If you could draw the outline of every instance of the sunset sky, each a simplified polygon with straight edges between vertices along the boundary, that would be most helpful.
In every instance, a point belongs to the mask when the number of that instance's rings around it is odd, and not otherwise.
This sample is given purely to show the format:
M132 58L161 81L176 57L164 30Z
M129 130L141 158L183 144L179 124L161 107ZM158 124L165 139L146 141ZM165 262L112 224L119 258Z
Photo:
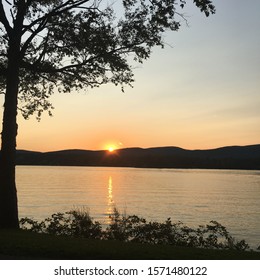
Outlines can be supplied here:
M135 76L134 88L126 87L124 94L119 87L108 85L84 93L64 94L55 94L51 99L54 107L53 118L45 114L40 122L33 117L26 121L19 115L19 134L16 148L39 151L48 151L66 149L86 149L95 150L104 149L111 145L117 148L135 147L176 146L188 149L204 149L230 145L246 145L260 143L260 0L245 1L239 0L215 0L216 14L207 18L194 7L191 0L185 11L189 24L189 28L184 24L180 31L165 34L165 40L167 44L164 49L158 48L154 49L151 58L142 65L133 64ZM4 99L1 95L1 104Z

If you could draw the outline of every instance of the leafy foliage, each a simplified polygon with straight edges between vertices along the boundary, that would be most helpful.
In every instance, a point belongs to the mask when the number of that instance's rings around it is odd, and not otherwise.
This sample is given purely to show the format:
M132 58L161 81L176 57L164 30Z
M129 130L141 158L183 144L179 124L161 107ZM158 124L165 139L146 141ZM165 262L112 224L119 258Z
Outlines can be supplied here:
M120 85L123 91L124 85L132 85L134 80L132 68L130 64L130 57L141 63L150 57L152 46L164 46L162 35L167 30L177 31L180 27L183 16L179 10L185 7L186 1L180 0L123 0L115 5L106 5L103 1L89 0L47 0L43 1L33 0L20 0L11 2L6 0L4 5L0 0L0 92L5 93L6 79L9 58L8 51L15 41L20 41L20 49L18 62L19 68L19 107L25 119L36 112L36 119L40 119L42 112L47 110L51 116L52 105L48 100L56 88L61 92L68 92L95 87L109 83ZM211 0L193 0L194 4L207 16L216 12ZM120 9L120 15L115 11Z
M170 245L214 249L231 249L243 251L249 249L249 245L243 240L238 241L230 235L226 228L216 221L212 221L208 224L194 229L187 226L181 222L173 223L170 218L161 223L152 221L148 222L146 220L135 215L121 215L116 208L111 216L111 222L108 227L104 230L99 222L94 222L87 212L76 210L65 213L59 213L55 214L41 222L38 222L28 218L21 219L20 223L22 229L28 230L39 233L44 233L58 235L64 235L76 237L80 237L107 240L116 240L128 242Z
M57 235L63 235L68 236L89 238L98 239L102 237L102 232L101 225L97 222L93 222L88 213L88 212L78 210L74 210L69 212L63 213L55 213L50 217L45 219L44 221L38 222L26 217L20 220L20 224L22 229L28 230L33 232L50 234Z

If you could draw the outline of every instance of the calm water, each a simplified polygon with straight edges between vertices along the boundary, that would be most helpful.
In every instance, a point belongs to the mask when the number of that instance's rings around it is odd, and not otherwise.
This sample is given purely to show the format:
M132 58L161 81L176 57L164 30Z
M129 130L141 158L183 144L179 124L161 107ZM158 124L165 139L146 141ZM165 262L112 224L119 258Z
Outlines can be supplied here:
M88 208L92 217L102 223L108 223L110 214L116 206L120 211L129 214L136 214L150 220L163 221L170 216L173 222L181 221L190 226L196 226L215 220L224 225L235 237L246 240L253 247L260 245L260 171L203 170L150 169L118 168L88 167L57 167L17 166L17 183L20 217L28 216L40 220L56 212L64 212L75 208L84 207Z

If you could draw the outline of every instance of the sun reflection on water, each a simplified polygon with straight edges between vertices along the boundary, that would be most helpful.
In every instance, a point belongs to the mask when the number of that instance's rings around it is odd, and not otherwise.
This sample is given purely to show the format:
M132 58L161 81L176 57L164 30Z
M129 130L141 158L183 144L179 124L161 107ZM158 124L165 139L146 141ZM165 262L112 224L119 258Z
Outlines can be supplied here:
M113 197L113 183L112 176L109 176L108 183L108 197L107 195L108 200L107 204L108 208L107 206L107 211L106 213L108 217L114 212L115 205Z

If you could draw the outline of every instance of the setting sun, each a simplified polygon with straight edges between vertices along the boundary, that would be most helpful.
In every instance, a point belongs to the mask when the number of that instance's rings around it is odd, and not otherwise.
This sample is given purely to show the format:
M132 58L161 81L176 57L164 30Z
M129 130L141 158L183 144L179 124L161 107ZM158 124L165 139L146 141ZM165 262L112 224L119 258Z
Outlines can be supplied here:
M113 141L112 139L111 141L107 141L106 144L103 145L103 149L111 153L115 152L115 150L116 150L123 145L121 142L115 140Z
M109 152L112 152L116 149L114 147L110 146L108 149Z
M113 153L117 148L118 147L114 144L110 144L112 143L105 145L105 150L106 150L111 153Z

